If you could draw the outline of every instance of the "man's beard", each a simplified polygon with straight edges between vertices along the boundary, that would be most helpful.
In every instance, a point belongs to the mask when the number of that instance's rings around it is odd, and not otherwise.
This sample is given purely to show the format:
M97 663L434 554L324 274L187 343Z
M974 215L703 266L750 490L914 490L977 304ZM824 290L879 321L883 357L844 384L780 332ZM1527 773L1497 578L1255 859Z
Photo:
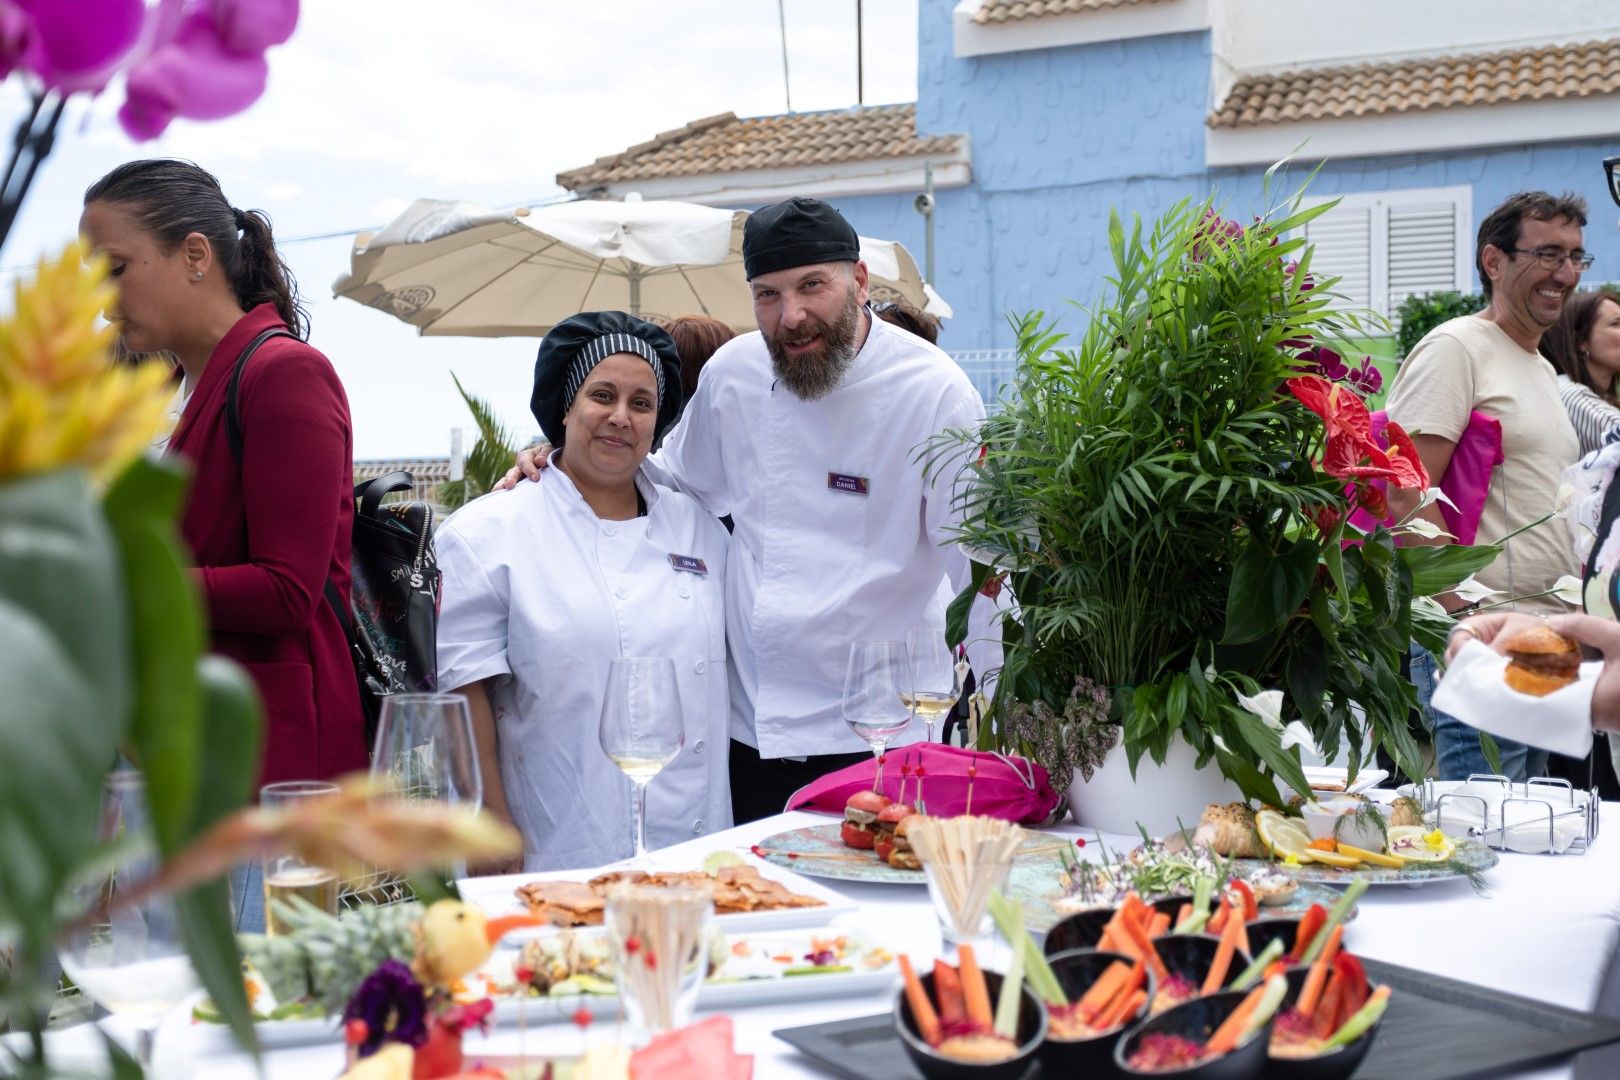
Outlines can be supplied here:
M857 287L851 283L844 307L832 325L810 320L791 331L782 330L766 340L776 378L794 395L805 401L819 400L838 388L851 367L856 354L855 339L859 328L860 306L856 299ZM813 351L793 356L787 354L783 344L807 341L818 336L822 338L821 346Z

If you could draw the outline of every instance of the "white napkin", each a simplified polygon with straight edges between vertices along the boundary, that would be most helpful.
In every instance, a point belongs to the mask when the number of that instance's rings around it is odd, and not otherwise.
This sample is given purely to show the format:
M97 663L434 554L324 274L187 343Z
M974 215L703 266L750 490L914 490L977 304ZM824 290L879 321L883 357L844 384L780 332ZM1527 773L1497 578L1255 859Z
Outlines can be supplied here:
M1433 708L1451 715L1469 725L1490 734L1576 758L1584 757L1590 752L1592 740L1590 702L1602 661L1583 662L1576 682L1541 698L1510 690L1503 677L1508 660L1480 642L1471 640L1459 651L1442 678L1432 700Z

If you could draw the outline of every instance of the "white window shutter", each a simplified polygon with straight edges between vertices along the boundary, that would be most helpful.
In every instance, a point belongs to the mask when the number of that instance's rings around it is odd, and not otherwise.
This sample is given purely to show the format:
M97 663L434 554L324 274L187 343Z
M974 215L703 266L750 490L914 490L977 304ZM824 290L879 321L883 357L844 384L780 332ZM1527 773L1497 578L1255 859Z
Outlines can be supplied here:
M1305 238L1314 248L1310 268L1316 278L1341 277L1335 292L1343 295L1350 307L1365 308L1373 305L1373 221L1375 208L1371 206L1340 204L1305 225Z
M1454 200L1397 204L1387 207L1388 292L1380 309L1392 315L1410 295L1458 289L1457 270L1458 206Z

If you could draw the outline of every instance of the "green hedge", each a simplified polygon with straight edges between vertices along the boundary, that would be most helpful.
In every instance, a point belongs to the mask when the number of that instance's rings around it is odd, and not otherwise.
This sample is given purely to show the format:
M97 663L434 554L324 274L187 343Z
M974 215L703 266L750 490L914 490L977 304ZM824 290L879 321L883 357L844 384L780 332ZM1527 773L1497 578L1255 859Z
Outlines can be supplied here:
M1487 305L1482 294L1447 291L1410 296L1397 308L1396 317L1399 327L1397 338L1400 358L1404 358L1417 343L1431 330L1450 319L1479 312Z

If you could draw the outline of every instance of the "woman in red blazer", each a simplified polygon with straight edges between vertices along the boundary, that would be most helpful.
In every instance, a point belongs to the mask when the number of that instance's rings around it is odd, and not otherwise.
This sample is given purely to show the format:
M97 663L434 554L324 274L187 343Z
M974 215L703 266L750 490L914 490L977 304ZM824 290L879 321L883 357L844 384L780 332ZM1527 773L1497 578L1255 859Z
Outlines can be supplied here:
M263 697L267 718L261 781L324 778L366 766L362 713L344 631L323 592L330 581L347 603L353 494L351 422L345 392L328 359L303 341L308 330L291 275L275 250L268 220L261 212L233 209L213 176L192 163L174 160L142 160L122 165L87 189L80 227L93 248L108 258L119 299L107 314L132 352L170 351L180 359L186 403L168 450L189 460L194 473L181 528L196 561L194 578L205 599L213 650L244 665ZM243 444L240 462L227 437L227 388L238 357L262 331L279 327L297 336L272 336L253 352L240 380L238 402Z

